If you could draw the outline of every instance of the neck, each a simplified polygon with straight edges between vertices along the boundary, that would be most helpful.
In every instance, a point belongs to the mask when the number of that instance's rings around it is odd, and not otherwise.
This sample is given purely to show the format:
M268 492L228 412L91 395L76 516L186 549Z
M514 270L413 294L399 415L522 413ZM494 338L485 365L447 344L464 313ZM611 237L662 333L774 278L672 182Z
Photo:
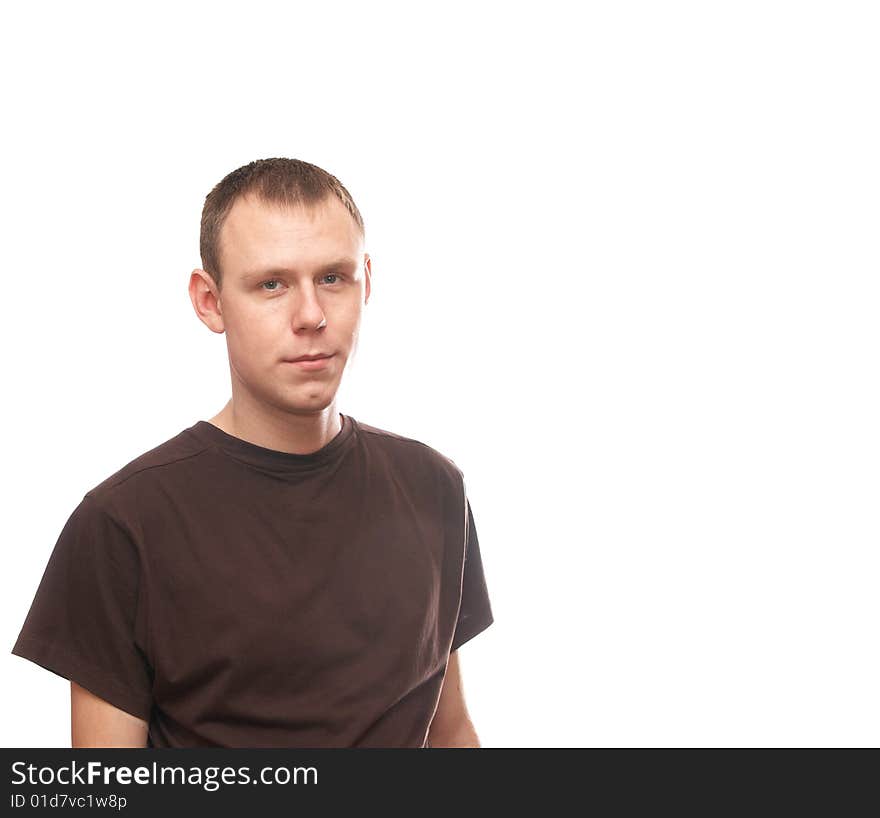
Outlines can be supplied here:
M342 419L337 409L335 400L326 408L314 410L308 409L283 411L275 407L259 406L231 398L224 408L209 421L226 433L262 447L293 454L310 454L322 448L335 438L342 430Z

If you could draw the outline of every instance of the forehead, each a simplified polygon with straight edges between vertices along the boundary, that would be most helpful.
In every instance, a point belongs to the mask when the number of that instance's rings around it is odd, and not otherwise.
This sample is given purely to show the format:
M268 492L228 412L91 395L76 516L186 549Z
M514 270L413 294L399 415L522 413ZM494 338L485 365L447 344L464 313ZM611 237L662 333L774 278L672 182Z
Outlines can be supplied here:
M282 266L307 268L319 265L331 259L346 257L357 259L362 255L362 237L354 219L339 200L332 196L317 205L306 207L288 207L266 202L253 195L238 198L227 215L220 232L219 246L225 275L235 274L261 267Z

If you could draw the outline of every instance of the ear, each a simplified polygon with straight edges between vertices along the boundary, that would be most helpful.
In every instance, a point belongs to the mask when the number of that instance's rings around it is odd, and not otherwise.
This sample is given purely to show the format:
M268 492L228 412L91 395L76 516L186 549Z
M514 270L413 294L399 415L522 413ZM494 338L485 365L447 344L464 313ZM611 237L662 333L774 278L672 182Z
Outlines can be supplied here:
M189 295L195 311L200 320L214 332L223 333L225 328L222 316L222 307L220 301L220 293L213 278L204 270L197 268L192 271L189 282Z
M368 302L370 294L371 274L371 261L368 253L364 253L364 267L366 283L365 286L365 297L364 304L366 305Z

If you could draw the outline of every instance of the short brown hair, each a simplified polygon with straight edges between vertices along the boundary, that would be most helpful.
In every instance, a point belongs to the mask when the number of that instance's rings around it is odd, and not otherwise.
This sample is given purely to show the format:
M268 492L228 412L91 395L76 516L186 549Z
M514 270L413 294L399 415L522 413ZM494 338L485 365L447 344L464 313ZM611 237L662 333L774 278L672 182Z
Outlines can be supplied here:
M291 158L268 158L253 161L227 174L207 195L202 211L200 234L200 251L203 268L214 280L219 290L222 286L222 275L219 262L219 242L222 225L234 202L246 194L253 193L266 202L286 206L314 206L322 203L331 196L336 196L348 210L363 236L364 224L361 215L350 194L336 177L314 164Z

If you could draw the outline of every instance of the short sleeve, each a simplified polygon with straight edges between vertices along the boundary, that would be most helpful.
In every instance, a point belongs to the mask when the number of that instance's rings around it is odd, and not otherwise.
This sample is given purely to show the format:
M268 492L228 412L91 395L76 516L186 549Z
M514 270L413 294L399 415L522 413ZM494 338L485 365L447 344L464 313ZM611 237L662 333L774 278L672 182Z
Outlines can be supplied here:
M136 636L141 570L138 551L127 531L103 509L92 495L87 494L67 520L55 545L12 653L27 659L64 678L74 681L115 706L145 720L149 720L152 704L152 671Z
M486 583L478 538L473 514L469 500L466 497L467 527L462 585L462 594L458 617L450 651L454 652L460 646L490 626L494 620Z

